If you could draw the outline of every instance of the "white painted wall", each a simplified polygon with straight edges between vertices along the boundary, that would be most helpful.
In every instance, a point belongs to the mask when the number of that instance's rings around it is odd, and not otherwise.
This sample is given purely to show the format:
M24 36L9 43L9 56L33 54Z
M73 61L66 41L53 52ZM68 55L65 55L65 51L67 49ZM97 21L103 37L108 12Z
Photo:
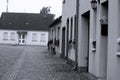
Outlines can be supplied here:
M103 3L109 0L100 0L101 3Z
M52 44L53 47L55 47L55 49L56 53L60 55L61 53L61 44L60 46L61 42L61 37L60 39L61 35L61 22L51 27L49 33L49 40L53 40L53 42L54 44L54 40L56 37L56 40L59 40L59 46L55 46L56 45ZM59 27L59 32L58 30ZM59 34L59 35L58 36L58 34Z
M62 28L65 27L65 30L66 30L66 36L67 36L67 19L69 19L70 21L69 21L69 24L71 26L71 17L73 17L73 27L74 27L74 17L76 15L76 0L65 0L65 3L63 3L63 5L62 5L62 27L61 27L61 32L62 32ZM69 49L69 51L68 51L68 58L72 60L75 61L75 49L73 47L71 49ZM62 46L62 40L61 40L61 46ZM65 45L66 45L66 41L65 41ZM61 36L61 39L62 39L62 36ZM72 39L74 38L74 35ZM66 50L66 47L65 47L65 50ZM66 37L66 39L68 38ZM70 27L69 28L70 29ZM73 32L74 33L74 32ZM72 34L73 35L73 34ZM66 53L65 54L66 54Z
M109 30L108 39L108 59L107 74L107 80L120 80L120 57L118 57L116 53L120 51L117 50L120 49L120 47L118 43L116 41L120 36L120 32L119 34L120 30L120 0L109 0L109 27L108 32Z
M3 44L18 44L18 35L17 35L15 30L0 30L0 43ZM8 40L3 40L3 34L4 32L8 32ZM15 40L13 41L14 40L10 40L10 36L11 32L15 33Z
M85 57L87 52L86 53L87 48L86 50L87 47L86 47L88 43L85 42L86 39L87 41L87 37L85 37L87 33L87 29L89 29L85 26L87 26L87 24L84 17L81 16L88 11L90 11L90 23L89 30L90 28L89 36L90 34L89 43L89 68L88 68L90 73L91 73L99 78L99 80L106 80L106 75L107 69L106 71L107 65L107 36L101 36L101 30L100 19L102 16L106 16L106 17L108 16L107 12L107 8L106 8L102 6L100 5L102 4L97 5L97 9L95 10L94 11L91 7L90 0L80 0L79 15L79 34L78 39L79 37L78 44L79 45L78 48L79 57L78 60L79 62L78 63L79 67L84 67L86 66L85 62L86 63ZM91 51L93 50L93 46L92 41L95 40L96 40L96 52Z
M56 30L56 39L59 40L59 46L54 47L56 48L56 51L60 56L61 52L61 48L60 50L61 47L60 45L61 43L60 39L61 41L60 36L63 34L60 33L61 23L61 22L55 26ZM59 27L59 32L58 30Z
M97 35L100 35L100 31L99 34L97 33L97 29L99 30L100 27L97 28L97 22L99 24L99 18L98 17L99 17L99 12L96 11L93 11L93 9L92 8L90 13L90 22L91 24L90 24L90 45L89 46L90 48L89 48L89 72L96 76L98 75L98 67L99 65L98 64L99 63L98 57L99 58L99 55L97 54L97 52L99 50L98 48L96 49L96 52L93 52L93 49L94 49L93 46L92 42L95 40L96 40L97 37ZM95 43L98 44L98 41ZM97 46L96 47L97 47Z
M26 45L42 45L46 46L48 41L48 32L46 31L29 31L27 32L26 41ZM18 41L18 37L17 30L0 30L0 35L1 33L0 39L0 43L3 44L19 44ZM37 42L32 42L32 33L38 34L37 35ZM14 32L15 34L15 40L14 41L10 40L10 36L11 32ZM8 40L3 40L3 34L4 32L8 32ZM46 41L44 42L39 41L41 40L41 34L45 34L46 35L45 38Z
M89 48L88 43L88 36L87 38L88 34L88 28L90 28L89 23L88 25L89 22L90 21L83 16L82 15L87 12L90 11L90 1L88 0L80 0L79 3L80 1L79 5L80 3L79 12L79 23L78 27L79 25L78 30L78 66L81 67L87 67L87 60L86 60L88 52L88 46Z
M28 31L27 36L27 43L25 44L32 45L47 45L48 39L48 32L46 31ZM37 41L35 42L32 41L32 35L33 33L37 34ZM42 42L41 39L41 34L45 34L45 42Z
M82 14L88 11L89 9L90 11L91 6L90 1L92 0L81 0L79 1L80 3L80 9L79 7L80 11L79 9L80 12L78 13Z

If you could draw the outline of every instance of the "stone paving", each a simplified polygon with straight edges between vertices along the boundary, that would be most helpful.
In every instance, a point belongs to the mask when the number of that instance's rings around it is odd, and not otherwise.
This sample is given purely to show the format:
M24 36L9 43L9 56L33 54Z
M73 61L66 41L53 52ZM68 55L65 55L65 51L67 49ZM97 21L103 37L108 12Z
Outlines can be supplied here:
M0 45L0 80L2 79L2 77L6 75L7 74L9 74L6 72L10 71L13 66L19 58L21 55L22 52L23 54L23 48L13 46L7 45Z
M21 50L21 54L23 55L19 56L18 60L16 60L16 62L12 68L8 71L5 76L1 78L3 79L0 79L1 80L88 80L83 75L72 70L71 67L66 64L63 60L58 57L59 56L49 54L48 50L47 52L47 47L33 46L25 46L24 48L24 45L22 49L22 47L18 48ZM18 47L13 48L15 49ZM18 50L17 50L18 52L20 51Z

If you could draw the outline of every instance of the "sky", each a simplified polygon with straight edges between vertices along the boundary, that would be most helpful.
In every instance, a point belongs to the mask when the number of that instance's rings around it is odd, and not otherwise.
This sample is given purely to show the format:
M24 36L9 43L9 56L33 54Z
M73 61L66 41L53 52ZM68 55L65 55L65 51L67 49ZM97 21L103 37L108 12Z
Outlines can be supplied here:
M40 9L42 9L42 7L48 7L46 6L51 7L51 12L49 13L52 13L56 15L56 17L59 17L62 13L62 0L8 0L9 1L9 5L8 10L10 12L18 12L33 13L40 13ZM2 12L6 12L6 2L7 0L0 0L0 15Z

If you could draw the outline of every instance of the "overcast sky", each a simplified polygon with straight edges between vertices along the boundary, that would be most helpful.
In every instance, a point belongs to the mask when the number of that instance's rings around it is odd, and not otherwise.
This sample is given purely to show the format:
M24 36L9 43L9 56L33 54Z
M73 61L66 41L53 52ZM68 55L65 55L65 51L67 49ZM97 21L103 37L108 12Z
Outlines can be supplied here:
M44 6L44 7L49 6L51 7L51 13L52 13L56 14L56 18L57 17L61 15L62 5L62 0L9 0L9 12L24 12L29 13L27 12L32 13L39 13L41 8ZM0 0L0 15L1 13L2 12L6 12L6 1L8 0Z

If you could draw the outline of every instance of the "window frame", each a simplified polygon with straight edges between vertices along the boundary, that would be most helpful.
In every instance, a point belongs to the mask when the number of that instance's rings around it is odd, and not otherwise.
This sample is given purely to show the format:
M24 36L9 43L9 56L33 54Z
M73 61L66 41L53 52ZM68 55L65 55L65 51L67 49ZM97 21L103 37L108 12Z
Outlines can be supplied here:
M3 40L6 40L7 42L8 38L8 32L3 32Z
M44 33L42 33L40 37L40 42L46 42L46 36L45 38L46 34ZM44 34L44 38L43 36Z
M37 33L32 33L32 42L37 42Z
M10 36L10 40L13 41L15 41L15 32L11 32Z

